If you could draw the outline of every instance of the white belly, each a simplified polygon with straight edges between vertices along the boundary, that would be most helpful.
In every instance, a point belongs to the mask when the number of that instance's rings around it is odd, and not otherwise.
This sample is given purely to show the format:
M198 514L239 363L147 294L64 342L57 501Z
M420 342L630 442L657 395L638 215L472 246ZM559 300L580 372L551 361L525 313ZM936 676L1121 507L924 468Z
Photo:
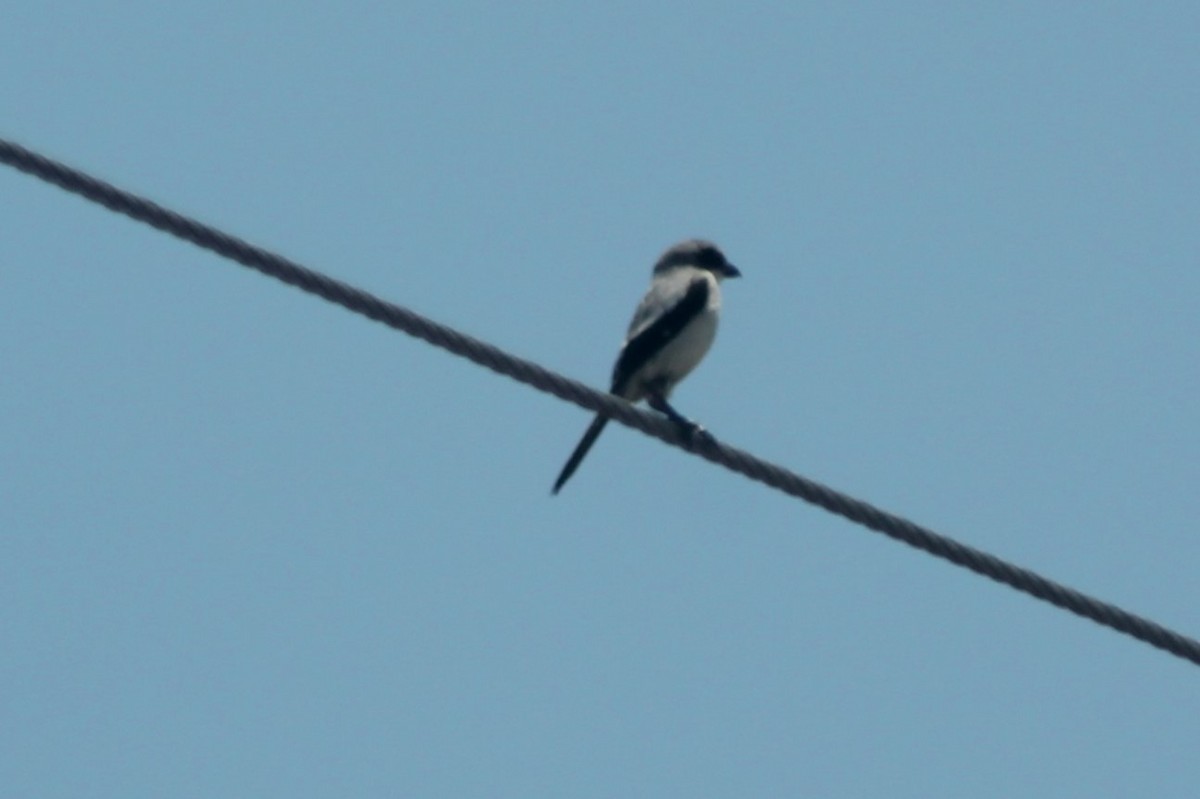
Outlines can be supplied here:
M645 386L663 381L664 394L668 396L675 385L685 377L698 365L710 348L715 338L718 317L716 308L711 304L657 354L646 363L637 376L637 400L645 395Z

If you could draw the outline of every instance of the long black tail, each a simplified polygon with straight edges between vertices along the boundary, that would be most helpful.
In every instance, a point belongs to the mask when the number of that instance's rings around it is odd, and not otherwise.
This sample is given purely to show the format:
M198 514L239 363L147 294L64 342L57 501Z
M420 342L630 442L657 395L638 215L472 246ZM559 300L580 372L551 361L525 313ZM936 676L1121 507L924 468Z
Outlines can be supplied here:
M579 443L565 464L552 489L552 494L557 494L561 488L574 473L608 422L608 417L598 414L586 431Z

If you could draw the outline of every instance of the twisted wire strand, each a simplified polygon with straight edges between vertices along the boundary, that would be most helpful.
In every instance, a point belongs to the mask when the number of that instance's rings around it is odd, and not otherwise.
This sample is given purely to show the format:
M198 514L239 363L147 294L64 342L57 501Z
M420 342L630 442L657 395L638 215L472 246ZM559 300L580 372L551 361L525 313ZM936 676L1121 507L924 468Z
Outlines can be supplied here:
M305 267L9 141L0 138L0 162L146 224L467 359L486 368L591 411L605 413L618 422L913 547L1200 665L1200 641L950 538L720 442L689 438L667 420L637 409L625 401L575 381L352 286Z

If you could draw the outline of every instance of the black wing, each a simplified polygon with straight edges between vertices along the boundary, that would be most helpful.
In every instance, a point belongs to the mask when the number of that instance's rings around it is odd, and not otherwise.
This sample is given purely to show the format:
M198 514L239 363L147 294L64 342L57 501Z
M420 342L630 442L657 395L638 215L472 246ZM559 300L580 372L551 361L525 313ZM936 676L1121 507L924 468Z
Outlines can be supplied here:
M626 342L614 367L610 391L619 396L623 395L632 376L671 341L706 307L709 297L709 281L702 278L693 281L680 301L666 311L656 320Z

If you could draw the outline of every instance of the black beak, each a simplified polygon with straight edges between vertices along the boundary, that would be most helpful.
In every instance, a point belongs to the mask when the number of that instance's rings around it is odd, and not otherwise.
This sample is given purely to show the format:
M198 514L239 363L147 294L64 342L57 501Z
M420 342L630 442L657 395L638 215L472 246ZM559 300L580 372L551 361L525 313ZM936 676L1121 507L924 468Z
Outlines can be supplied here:
M740 270L731 263L726 262L724 265L722 271L725 278L738 278L742 276Z

